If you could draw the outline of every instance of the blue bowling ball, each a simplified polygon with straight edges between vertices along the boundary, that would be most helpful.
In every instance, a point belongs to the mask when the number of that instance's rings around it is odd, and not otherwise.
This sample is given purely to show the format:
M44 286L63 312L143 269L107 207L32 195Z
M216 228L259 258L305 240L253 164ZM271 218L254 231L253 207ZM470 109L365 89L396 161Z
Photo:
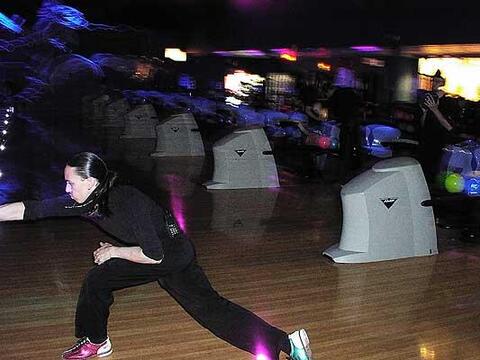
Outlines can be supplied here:
M471 196L475 196L480 195L480 178L472 177L465 181L465 184L464 191L467 195Z

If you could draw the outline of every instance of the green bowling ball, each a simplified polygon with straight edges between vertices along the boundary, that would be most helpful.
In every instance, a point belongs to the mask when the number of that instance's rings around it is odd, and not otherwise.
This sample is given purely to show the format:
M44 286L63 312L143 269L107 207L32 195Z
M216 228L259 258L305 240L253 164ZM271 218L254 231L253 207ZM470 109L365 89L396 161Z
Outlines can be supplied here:
M439 187L443 189L445 185L445 181L448 175L452 174L454 172L448 171L440 171L435 177L435 184Z
M456 173L452 173L445 177L445 187L448 192L453 193L459 193L463 191L465 185L465 181L462 175Z

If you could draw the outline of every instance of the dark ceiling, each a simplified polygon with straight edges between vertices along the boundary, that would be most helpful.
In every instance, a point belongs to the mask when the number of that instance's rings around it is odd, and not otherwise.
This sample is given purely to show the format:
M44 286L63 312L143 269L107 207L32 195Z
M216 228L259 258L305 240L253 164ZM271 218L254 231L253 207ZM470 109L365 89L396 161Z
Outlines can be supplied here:
M194 48L227 49L287 47L294 45L301 48L310 47L397 43L402 45L446 43L480 43L480 31L476 1L414 0L336 0L331 1L313 0L93 0L65 0L63 4L72 6L83 12L90 22L113 25L124 24L153 30L176 46ZM0 11L7 14L18 13L27 19L31 25L41 0L16 0L0 6Z

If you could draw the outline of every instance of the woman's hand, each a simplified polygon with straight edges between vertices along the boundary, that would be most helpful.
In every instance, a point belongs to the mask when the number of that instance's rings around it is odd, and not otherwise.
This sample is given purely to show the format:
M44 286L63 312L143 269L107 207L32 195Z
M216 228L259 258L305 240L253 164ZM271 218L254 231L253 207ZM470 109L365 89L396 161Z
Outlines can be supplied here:
M431 94L427 94L427 95L425 98L424 105L430 109L431 110L437 109L439 104L439 100L434 98Z
M100 247L93 252L94 262L98 265L100 265L112 258L118 258L127 260L133 262L144 264L160 264L164 259L157 260L147 257L139 246L126 246L118 247L106 242L100 242Z
M112 244L105 242L100 242L100 247L96 250L93 252L94 262L98 265L100 265L106 261L116 256L115 254L117 247L112 245Z

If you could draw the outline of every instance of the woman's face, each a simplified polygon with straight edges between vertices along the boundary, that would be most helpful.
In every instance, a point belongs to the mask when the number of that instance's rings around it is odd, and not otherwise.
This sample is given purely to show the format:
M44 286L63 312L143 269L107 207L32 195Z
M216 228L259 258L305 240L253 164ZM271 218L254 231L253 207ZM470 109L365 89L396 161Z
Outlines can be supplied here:
M67 194L69 194L72 199L78 203L83 203L90 195L95 189L99 181L91 177L84 179L77 174L75 167L71 167L67 165L64 170L64 178L66 182L66 186L65 190Z
M434 77L433 80L432 88L433 90L437 90L441 87L445 85L445 79L440 77Z

